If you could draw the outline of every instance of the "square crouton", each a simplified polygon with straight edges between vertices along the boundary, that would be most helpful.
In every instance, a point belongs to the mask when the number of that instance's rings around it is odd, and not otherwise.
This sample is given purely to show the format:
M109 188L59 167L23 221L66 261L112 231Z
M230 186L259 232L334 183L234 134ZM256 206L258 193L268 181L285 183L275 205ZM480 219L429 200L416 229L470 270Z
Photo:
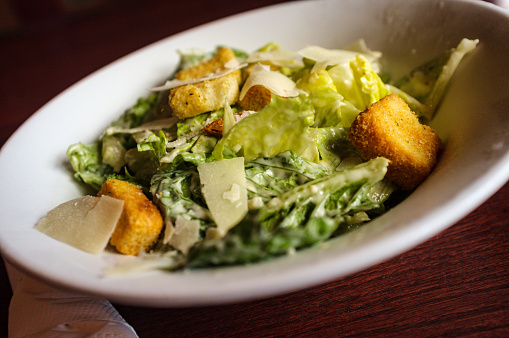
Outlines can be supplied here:
M174 115L181 119L195 116L210 111L216 110L224 107L226 100L231 105L238 101L240 82L241 84L241 70L235 70L227 75L217 78L175 88L170 91L169 99L169 103ZM183 70L176 74L175 78L179 80L184 80L197 79L219 71L225 70L226 63L235 58L235 54L230 48L222 47L217 52L212 59L203 62L194 67Z
M108 179L103 185L97 196L105 195L120 199L124 201L124 207L117 225L111 237L110 242L120 253L128 255L137 255L141 250L146 251L150 249L155 243L163 227L163 222L161 214L157 208L143 193L137 186L131 183L114 179Z
M428 176L438 161L438 155L442 148L442 143L436 132L428 126L421 124L417 117L400 97L394 94L390 94L379 101L368 106L365 111L359 114L351 126L347 135L348 139L357 149L365 161L378 157L384 157L390 160L387 175L388 179L405 190L413 190Z

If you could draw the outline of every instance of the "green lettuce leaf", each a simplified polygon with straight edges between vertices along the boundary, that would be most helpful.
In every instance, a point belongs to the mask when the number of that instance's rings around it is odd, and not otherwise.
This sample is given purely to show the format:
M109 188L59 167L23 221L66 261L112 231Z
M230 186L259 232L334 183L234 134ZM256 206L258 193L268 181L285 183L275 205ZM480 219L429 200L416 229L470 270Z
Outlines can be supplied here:
M447 86L461 61L466 55L474 50L478 44L478 40L470 40L465 38L460 41L457 47L446 51L434 59L414 69L406 76L395 83L395 87L406 93L420 102L425 106L415 112L430 120L433 118L434 114Z
M355 59L347 63L338 64L330 69L328 71L336 87L338 93L343 96L345 100L350 102L357 110L362 111L369 105L380 100L389 93L382 80L374 70L368 60L363 55L358 55Z
M353 168L313 180L283 193L261 208L249 212L247 216L222 239L206 240L191 250L188 263L188 267L199 267L245 263L253 262L284 254L288 252L318 244L334 236L357 227L369 220L368 212L382 207L382 199L372 200L369 195L374 186L384 178L389 160L377 158Z
M164 217L172 222L179 216L192 220L197 219L204 225L213 223L212 218L208 210L201 194L200 180L196 168L192 165L186 165L181 162L180 168L174 168L167 171L160 171L153 175L150 186L150 191L155 198L156 202Z
M319 128L316 140L321 159L320 162L330 173L339 169L337 168L345 169L353 165L359 164L363 161L358 151L347 139L347 135L348 129L341 126L335 127Z
M111 166L116 173L120 172L122 167L126 164L124 157L126 152L126 148L124 146L125 142L125 138L121 136L113 135L108 136L104 136L102 139L102 145L101 149L102 153L102 162Z
M319 164L307 161L298 156L293 151L286 151L275 156L255 159L245 164L245 168L248 191L248 197L251 199L256 197L260 197L262 201L267 202L273 197L314 179L325 176L329 173Z
M126 152L125 157L126 162L126 166L130 174L138 180L144 183L142 185L147 185L150 181L151 176L155 173L160 164L159 159L154 150L150 150L144 151L140 151L136 148L132 148Z
M301 89L307 92L315 111L315 118L314 127L329 127L341 125L345 127L349 127L360 111L354 107L352 103L344 100L343 96L338 93L331 76L326 70L320 70L306 75L299 79L297 83L297 88Z
M314 162L318 162L318 152L314 142L315 132L312 127L314 120L314 108L305 94L298 97L285 99L273 95L271 103L266 106L259 112L248 116L238 122L231 129L217 144L212 154L218 160L223 159L225 150L230 149L238 156L244 156L247 161L260 157L271 157L290 149L305 159Z
M166 155L166 146L167 140L165 135L163 131L159 131L158 135L152 134L142 141L137 144L137 149L139 152L148 151L154 151L154 152L158 159L160 159Z
M115 121L111 124L112 127L129 128L137 127L147 121L152 112L153 109L157 103L158 95L157 93L152 93L147 97L140 97L132 107L128 109L122 114L120 118Z
M102 162L101 157L101 142L99 141L92 144L86 144L80 143L74 144L68 147L67 154L72 167L75 172L74 176L77 180L86 184L98 191L107 178L113 171L111 166Z

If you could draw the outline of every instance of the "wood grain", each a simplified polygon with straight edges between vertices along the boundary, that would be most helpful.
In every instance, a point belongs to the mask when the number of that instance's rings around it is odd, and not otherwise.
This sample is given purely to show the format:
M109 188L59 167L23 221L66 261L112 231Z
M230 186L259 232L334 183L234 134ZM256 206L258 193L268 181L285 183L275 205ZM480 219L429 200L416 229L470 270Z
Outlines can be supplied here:
M458 223L418 247L359 273L311 288L267 299L223 306L169 309L142 308L115 304L120 313L136 330L141 337L177 336L182 337L230 337L235 336L264 337L289 336L367 336L371 337L414 336L425 337L448 336L477 337L509 337L509 184L506 184L489 200ZM167 36L225 16L283 1L255 0L247 2L226 0L214 1L176 2L159 0L112 2L102 7L83 12L69 14L55 7L47 16L31 16L19 8L18 29L0 36L0 144L4 144L13 132L42 105L81 78L124 55ZM8 306L11 293L5 270L0 259L0 336L6 336Z

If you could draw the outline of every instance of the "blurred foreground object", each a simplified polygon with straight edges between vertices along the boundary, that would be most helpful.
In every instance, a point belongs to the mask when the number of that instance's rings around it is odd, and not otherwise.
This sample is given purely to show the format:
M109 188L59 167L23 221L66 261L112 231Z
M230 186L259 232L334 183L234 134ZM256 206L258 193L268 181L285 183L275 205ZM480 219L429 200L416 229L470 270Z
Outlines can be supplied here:
M87 336L138 337L133 328L125 321L108 300L100 297L85 295L70 291L58 290L44 283L27 276L5 261L5 265L7 270L13 294L10 304L8 329L9 337L51 337L69 335L76 337Z

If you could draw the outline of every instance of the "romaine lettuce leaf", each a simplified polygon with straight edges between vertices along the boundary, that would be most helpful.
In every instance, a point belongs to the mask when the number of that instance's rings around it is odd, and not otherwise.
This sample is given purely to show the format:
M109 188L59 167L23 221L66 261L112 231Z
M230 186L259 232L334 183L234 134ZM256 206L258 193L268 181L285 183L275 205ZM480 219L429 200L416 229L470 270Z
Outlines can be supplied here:
M128 109L122 114L120 118L115 121L111 124L112 127L127 128L131 128L136 127L142 124L147 121L151 113L157 102L158 94L156 93L152 93L147 97L140 97L132 107Z
M446 51L434 59L412 70L411 73L395 83L396 87L421 102L425 106L419 111L414 111L431 121L435 112L448 84L462 59L469 53L475 49L479 41L463 38L457 47Z
M329 73L325 70L320 70L306 75L299 79L297 83L297 88L303 90L309 94L309 97L315 110L315 118L314 127L331 127L340 125L345 127L349 127L360 111L354 107L352 103L344 100L343 96L339 94Z
M221 109L220 115L216 117L217 112L212 113L202 114L182 120L177 123L177 135L178 137L195 133L199 131L203 128L204 124L209 123L213 120L219 118L224 114Z
M92 144L77 143L68 147L67 154L72 167L75 172L74 177L79 181L89 185L94 189L98 191L106 180L109 174L113 172L112 167L107 164L102 163L101 158L101 142L98 141Z
M363 111L369 105L380 100L388 94L388 91L380 77L376 74L368 60L363 55L359 55L350 62L339 64L328 70L329 73L339 94L343 96L345 100L353 104L356 109Z
M248 196L250 199L258 197L264 202L268 202L271 198L296 187L311 180L328 175L327 170L319 164L307 161L298 156L293 151L287 151L272 157L258 158L245 164L245 168L248 191Z
M259 112L246 117L233 126L230 131L219 140L212 154L218 160L224 158L224 151L229 148L238 156L244 156L247 161L260 157L271 157L290 149L305 159L314 162L318 162L318 151L314 142L315 132L310 126L314 124L314 108L305 94L297 97L284 99L273 95L271 103L266 106Z
M139 152L148 151L153 151L159 160L166 155L166 147L167 139L163 131L159 131L158 135L152 134L142 141L137 144L137 149Z
M188 267L200 267L254 262L320 243L335 235L352 229L369 220L367 212L381 208L383 200L370 200L370 193L375 185L384 178L389 160L382 158L377 158L353 168L311 181L283 193L261 208L250 211L246 217L222 239L205 240L190 251Z
M150 181L151 176L154 174L159 166L159 159L154 150L140 151L136 148L132 148L127 151L125 155L126 165L127 169L132 176L143 183L143 185L147 185Z
M336 171L340 166L343 170L352 165L356 165L363 162L358 151L347 139L347 135L348 129L341 126L335 127L319 128L316 140L320 156L320 163L330 172Z
M199 220L204 232L205 226L213 224L212 218L203 198L201 194L200 180L196 168L192 165L184 165L179 168L173 169L166 171L160 171L153 175L150 186L150 191L155 198L157 204L163 215L166 222L174 223L178 216L190 220Z
M116 173L120 172L121 168L126 164L124 157L126 152L126 148L124 147L125 139L124 137L119 137L115 135L111 135L102 137L102 145L101 149L102 153L102 162L111 166Z

